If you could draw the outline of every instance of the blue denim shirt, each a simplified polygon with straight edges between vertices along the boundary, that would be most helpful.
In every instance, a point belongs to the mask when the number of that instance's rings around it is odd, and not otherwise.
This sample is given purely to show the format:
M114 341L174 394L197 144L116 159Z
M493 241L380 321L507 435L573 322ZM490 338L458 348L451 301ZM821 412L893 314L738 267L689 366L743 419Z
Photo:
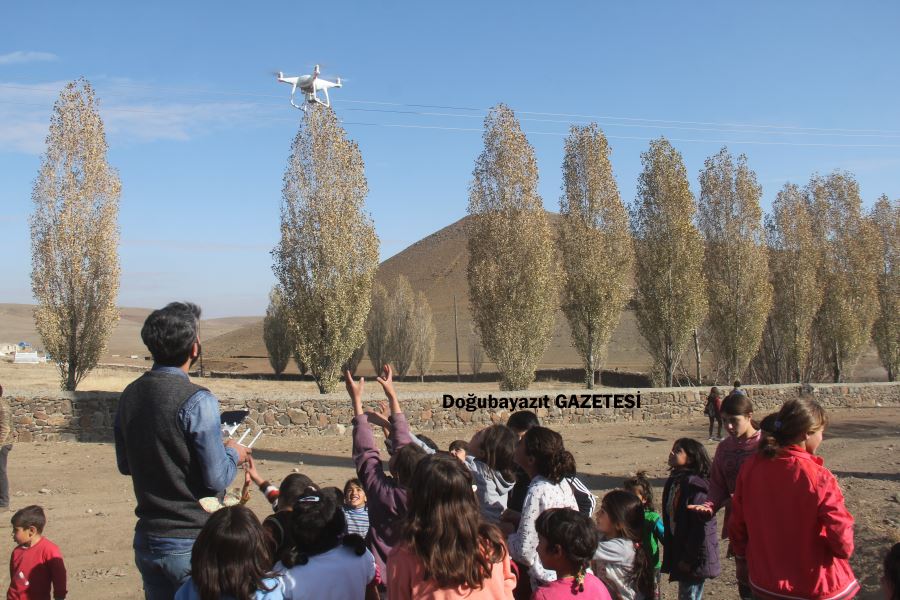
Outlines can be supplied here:
M200 390L191 396L185 403L179 413L179 420L189 445L193 447L200 461L204 483L208 488L221 491L226 489L236 475L237 470L238 454L233 448L226 448L223 443L218 399L208 390ZM117 412L114 427L116 458L119 471L125 475L131 475L120 425L119 415ZM184 371L177 367L154 365L152 370L188 377Z

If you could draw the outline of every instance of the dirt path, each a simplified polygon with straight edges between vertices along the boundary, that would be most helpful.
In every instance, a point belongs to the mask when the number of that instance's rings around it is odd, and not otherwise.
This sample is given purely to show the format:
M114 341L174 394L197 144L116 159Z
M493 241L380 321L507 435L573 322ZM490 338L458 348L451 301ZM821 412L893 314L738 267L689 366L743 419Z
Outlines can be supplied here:
M48 516L47 536L61 547L67 563L72 598L113 599L142 598L140 579L132 560L131 540L134 523L134 498L130 478L117 474L112 444L56 443L16 444L9 458L13 509L35 503L46 507ZM879 598L877 591L882 556L892 543L900 540L900 409L835 410L821 453L830 469L838 476L856 520L856 552L851 562L866 591L860 598ZM561 431L575 456L582 479L599 495L621 484L623 477L641 468L650 472L658 498L667 474L665 461L674 439L684 436L706 438L706 421L696 420L678 423L656 422L567 427ZM292 440L263 438L256 454L262 475L277 481L296 468L323 485L342 485L353 473L350 458L350 435ZM706 585L708 599L736 597L732 562L723 560L724 574ZM443 448L456 438L468 438L474 431L436 431L432 436ZM250 506L262 517L268 512L267 504L259 493L254 493ZM675 598L675 586L666 586L666 597ZM0 583L5 588L9 582L5 568ZM11 551L14 543L8 538L6 551Z

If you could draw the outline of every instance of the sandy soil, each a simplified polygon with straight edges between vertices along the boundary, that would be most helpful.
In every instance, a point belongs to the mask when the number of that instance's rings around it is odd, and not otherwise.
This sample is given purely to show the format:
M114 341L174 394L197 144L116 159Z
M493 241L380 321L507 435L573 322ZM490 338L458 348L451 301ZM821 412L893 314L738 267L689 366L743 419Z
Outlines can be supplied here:
M142 598L139 576L134 566L131 545L134 498L130 479L117 473L112 444L59 443L17 443L9 457L13 510L35 502L45 507L48 517L47 536L61 546L68 566L71 598ZM876 598L881 558L892 542L900 541L900 459L897 446L900 439L900 409L835 410L821 452L827 464L839 478L856 521L856 552L851 562L866 591L861 598ZM673 440L684 435L705 439L705 420L675 423L659 422L566 427L562 432L576 458L583 480L599 495L620 484L623 478L640 468L650 471L659 498L666 475L665 461ZM335 437L296 439L262 439L255 453L262 475L278 481L296 468L323 485L342 485L353 473L349 457L351 444L349 435ZM723 575L707 584L707 598L735 598L732 562L724 561ZM456 438L468 438L473 430L439 431L431 435L443 448ZM269 511L264 498L256 491L249 505L262 517ZM668 598L675 598L674 585L664 590ZM4 571L0 585L9 584ZM7 551L11 551L14 543L8 538Z

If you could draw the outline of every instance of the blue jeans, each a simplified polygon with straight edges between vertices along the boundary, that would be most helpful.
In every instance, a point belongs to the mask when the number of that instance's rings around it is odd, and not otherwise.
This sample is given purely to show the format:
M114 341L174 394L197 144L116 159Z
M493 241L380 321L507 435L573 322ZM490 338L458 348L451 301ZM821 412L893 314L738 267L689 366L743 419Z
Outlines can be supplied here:
M135 562L143 581L145 600L173 600L175 594L190 574L191 551L195 540L191 538L167 538L152 536L139 531L135 531L134 544Z
M701 579L696 581L678 581L678 600L702 600L705 580Z

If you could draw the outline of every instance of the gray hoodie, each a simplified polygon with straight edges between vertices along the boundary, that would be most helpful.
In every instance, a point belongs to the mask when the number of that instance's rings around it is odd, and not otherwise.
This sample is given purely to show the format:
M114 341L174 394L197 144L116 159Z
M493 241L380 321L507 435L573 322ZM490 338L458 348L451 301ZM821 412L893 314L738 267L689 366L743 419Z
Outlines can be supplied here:
M499 473L480 460L467 456L465 462L472 473L476 486L476 491L482 515L486 521L495 524L499 523L501 513L507 508L508 495L515 483L508 481Z

